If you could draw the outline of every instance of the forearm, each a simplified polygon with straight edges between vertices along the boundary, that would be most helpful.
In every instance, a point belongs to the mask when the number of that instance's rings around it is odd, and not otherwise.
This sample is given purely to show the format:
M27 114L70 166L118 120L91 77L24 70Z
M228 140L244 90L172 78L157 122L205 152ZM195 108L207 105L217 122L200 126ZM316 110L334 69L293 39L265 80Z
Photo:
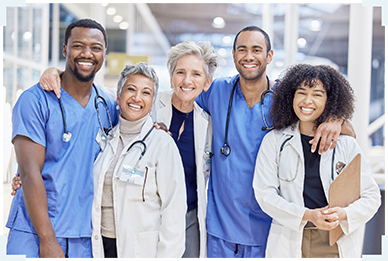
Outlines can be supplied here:
M22 188L24 196L25 205L30 218L36 232L41 240L50 239L55 239L55 234L48 213L48 209L46 191L42 178L35 175L24 173L23 175L21 172L21 179L23 184Z
M350 136L354 138L356 138L356 134L352 124L347 120L345 120L342 126L341 131L341 135L345 135Z

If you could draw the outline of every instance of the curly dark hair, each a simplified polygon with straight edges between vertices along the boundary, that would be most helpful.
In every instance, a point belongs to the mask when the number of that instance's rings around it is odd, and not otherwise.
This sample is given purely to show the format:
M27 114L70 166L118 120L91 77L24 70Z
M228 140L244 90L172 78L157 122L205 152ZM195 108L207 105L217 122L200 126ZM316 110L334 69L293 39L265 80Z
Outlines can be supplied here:
M104 37L105 45L107 49L108 44L107 35L105 30L103 26L96 21L91 19L79 19L81 20L76 20L69 24L65 30L65 37L64 42L66 46L68 41L68 40L71 36L71 32L73 28L78 27L84 28L97 29L101 31Z
M332 67L324 65L319 65L315 66L306 64L298 64L287 69L280 78L280 83L274 87L273 103L271 109L270 116L273 122L273 128L279 130L287 127L296 124L299 120L293 109L293 103L294 95L298 87L304 83L305 86L314 87L319 80L322 84L327 94L327 99L325 109L315 122L315 128L331 116L333 121L339 118L351 119L354 109L354 101L355 103L354 93L349 83L341 73Z

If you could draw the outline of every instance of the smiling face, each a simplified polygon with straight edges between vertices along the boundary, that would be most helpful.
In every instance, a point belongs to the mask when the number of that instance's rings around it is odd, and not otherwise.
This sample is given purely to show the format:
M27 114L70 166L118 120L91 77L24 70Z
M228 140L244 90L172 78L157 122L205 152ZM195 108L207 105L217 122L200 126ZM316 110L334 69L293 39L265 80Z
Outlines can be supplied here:
M311 135L311 130L313 130L315 126L315 121L322 113L324 111L327 99L327 94L320 81L316 81L316 83L314 87L305 86L303 82L297 89L294 95L293 104L293 109L300 121L300 125L301 133L306 134L301 130L307 130Z
M181 101L186 102L194 102L197 96L201 93L203 89L210 86L211 80L207 80L206 71L205 73L204 65L205 65L203 60L194 55L185 55L178 59L175 69L170 80L171 85L174 89L175 94Z
M272 60L273 52L274 51L270 50L267 55L265 36L259 31L243 31L238 37L236 41L236 50L233 50L233 57L236 68L243 80L252 81L259 79L265 72L267 64L269 64Z
M121 116L125 119L131 121L135 121L140 119L147 115L151 111L153 102L154 92L154 84L152 80L145 76L137 74L135 74L128 77L121 90L121 94L117 96L117 102L120 106L121 110Z
M66 70L71 72L79 81L84 82L93 81L96 72L100 70L104 62L106 50L104 36L100 30L93 28L88 28L76 27L71 30L71 35L68 40L63 46L63 54L66 58Z

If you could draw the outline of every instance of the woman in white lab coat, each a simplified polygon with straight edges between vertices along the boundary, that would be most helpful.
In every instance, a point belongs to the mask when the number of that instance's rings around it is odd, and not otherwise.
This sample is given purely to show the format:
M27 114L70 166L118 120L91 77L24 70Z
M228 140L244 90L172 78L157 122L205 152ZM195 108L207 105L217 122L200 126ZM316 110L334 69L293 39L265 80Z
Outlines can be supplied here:
M322 258L331 257L360 258L361 254L363 239L362 227L375 213L380 205L380 194L379 189L371 174L371 171L361 150L353 137L341 135L334 150L330 150L320 155L316 152L311 152L311 146L309 142L314 136L317 126L330 117L348 119L352 116L354 108L354 98L353 91L344 77L336 70L328 66L297 65L288 69L276 89L271 114L274 124L274 130L267 134L263 140L257 158L254 176L253 185L256 198L262 209L273 218L267 242L266 257L285 258L318 257ZM328 208L328 192L331 184L338 175L336 166L339 161L347 165L359 152L361 156L361 197L347 207L336 207ZM331 248L328 241L328 231L338 226L345 232Z
M120 258L141 257L173 257L180 258L185 250L185 230L186 196L183 168L180 155L174 140L164 131L154 129L150 113L158 87L158 79L153 69L144 63L140 63L133 66L128 66L121 72L117 92L117 102L121 111L119 123L110 133L111 138L104 140L99 136L97 138L102 150L95 161L94 168L94 196L92 212L92 223L93 227L92 240L93 256L99 258L116 256Z
M199 94L210 86L218 63L217 53L209 42L199 42L185 41L171 48L167 56L167 63L170 75L170 83L173 90L160 93L154 105L152 114L154 121L164 123L172 134L182 157L185 174L188 210L186 216L186 249L183 257L196 258L207 258L206 206L207 198L207 184L210 171L211 141L211 122L210 117L195 101Z

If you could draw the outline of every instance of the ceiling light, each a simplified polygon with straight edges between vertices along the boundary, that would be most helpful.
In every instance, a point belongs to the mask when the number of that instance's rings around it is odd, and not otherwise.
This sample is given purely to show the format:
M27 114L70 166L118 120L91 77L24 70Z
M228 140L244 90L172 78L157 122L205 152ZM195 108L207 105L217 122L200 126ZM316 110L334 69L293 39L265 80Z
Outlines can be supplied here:
M224 48L220 48L218 51L218 53L221 57L222 56L226 55L226 50Z
M320 31L321 29L321 21L317 20L312 20L310 23L309 29L312 31Z
M28 31L23 34L23 38L27 43L32 37L32 33Z
M120 15L116 15L113 17L113 21L116 23L120 23L123 19L124 18Z
M109 15L114 15L116 13L116 9L114 7L110 7L106 10L106 14Z
M216 17L213 19L212 26L215 28L224 28L225 26L225 22L223 18L221 17Z
M305 48L307 43L306 39L302 38L299 38L297 41L298 47L301 48Z
M226 36L223 37L223 41L226 45L227 44L231 43L232 39L230 38L232 37Z
M121 22L119 26L120 29L124 30L128 29L129 25L128 22Z
M105 7L109 5L109 3L101 3L101 6Z

